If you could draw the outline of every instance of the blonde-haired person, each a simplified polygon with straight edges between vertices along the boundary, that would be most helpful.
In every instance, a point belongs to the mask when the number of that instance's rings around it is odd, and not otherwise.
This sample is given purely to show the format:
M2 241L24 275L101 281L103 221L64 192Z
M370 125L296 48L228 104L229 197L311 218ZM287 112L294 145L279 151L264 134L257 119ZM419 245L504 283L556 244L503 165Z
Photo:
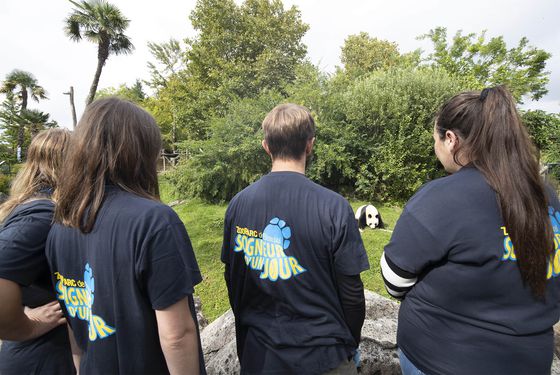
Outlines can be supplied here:
M73 133L58 189L55 222L49 235L46 252L58 296L62 302L79 350L83 351L79 372L101 374L194 374L205 373L192 294L194 286L202 280L189 238L182 222L171 208L160 202L156 167L161 148L160 131L152 116L133 103L116 98L104 98L89 105Z
M33 139L28 150L27 161L13 181L10 196L0 207L0 316L0 339L4 340L0 352L0 374L47 373L70 373L74 371L66 327L61 325L65 322L50 281L48 266L44 253L47 236L51 226L54 208L51 196L58 183L58 175L69 138L69 131L62 129L50 129L37 134Z
M381 266L388 292L398 298L405 298L400 307L397 339L403 374L550 374L553 353L553 326L560 316L560 248L560 204L555 193L543 184L533 146L527 132L518 115L514 99L506 89L500 86L477 92L464 92L450 99L438 113L433 132L435 152L449 176L428 183L415 194L406 205L382 257Z

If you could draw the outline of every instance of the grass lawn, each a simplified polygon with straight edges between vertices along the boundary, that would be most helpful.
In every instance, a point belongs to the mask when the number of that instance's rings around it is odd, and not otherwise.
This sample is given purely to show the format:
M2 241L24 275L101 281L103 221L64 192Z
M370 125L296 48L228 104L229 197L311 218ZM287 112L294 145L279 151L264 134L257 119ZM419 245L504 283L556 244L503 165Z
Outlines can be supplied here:
M195 290L195 294L200 296L204 315L209 321L213 321L229 308L226 286L223 277L224 267L220 260L223 225L223 219L227 204L218 205L208 204L196 199L191 199L173 207L187 228L204 280ZM390 231L376 230L365 230L362 237L367 251L371 269L361 274L366 289L388 296L384 288L380 272L379 260L385 245L389 240L391 235ZM375 204L380 212L388 230L392 230L402 210L400 207ZM160 186L162 199L166 204L175 199L172 195L170 186L162 179ZM367 202L357 201L350 201L354 210Z

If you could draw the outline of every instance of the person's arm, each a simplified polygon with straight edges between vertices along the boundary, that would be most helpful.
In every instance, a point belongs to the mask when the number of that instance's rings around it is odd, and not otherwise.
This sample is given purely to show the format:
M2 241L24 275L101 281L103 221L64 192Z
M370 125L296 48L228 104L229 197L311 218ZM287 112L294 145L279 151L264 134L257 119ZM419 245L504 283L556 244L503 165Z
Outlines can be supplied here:
M159 310L155 310L161 347L165 357L170 374L199 374L199 363L198 340L196 327L188 304L188 296L178 302L166 308Z
M380 262L382 275L387 292L393 297L400 300L404 299L406 295L413 287L417 281L417 276L400 268L396 265L383 253Z
M340 300L342 307L345 321L350 330L353 337L357 345L359 345L361 337L361 331L365 318L365 300L363 284L359 275L355 275L349 276L337 273L336 277Z
M54 301L34 309L28 309L27 314L22 305L20 286L12 281L0 278L0 339L14 341L23 341L35 338L41 336L56 327L66 322L58 302Z
M223 238L221 254L221 260L225 267L224 272L224 278L228 292L228 296L230 304L232 308L234 307L233 300L233 296L231 286L231 274L230 276L231 268L230 264L231 244L231 220L230 216L231 204L226 211L224 219L224 223Z
M74 336L73 331L70 326L71 325L67 325L68 332L71 349L73 362L76 370L76 374L79 375L80 371L80 367L81 359L83 352L79 347Z

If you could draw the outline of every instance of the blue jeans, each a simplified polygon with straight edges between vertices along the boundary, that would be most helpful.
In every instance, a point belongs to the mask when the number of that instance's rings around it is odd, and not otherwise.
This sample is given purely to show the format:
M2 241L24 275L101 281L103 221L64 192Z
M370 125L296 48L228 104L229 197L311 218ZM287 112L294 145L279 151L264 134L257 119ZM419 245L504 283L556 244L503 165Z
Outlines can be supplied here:
M425 373L418 369L399 348L398 350L399 359L400 361L401 371L403 375L425 375Z

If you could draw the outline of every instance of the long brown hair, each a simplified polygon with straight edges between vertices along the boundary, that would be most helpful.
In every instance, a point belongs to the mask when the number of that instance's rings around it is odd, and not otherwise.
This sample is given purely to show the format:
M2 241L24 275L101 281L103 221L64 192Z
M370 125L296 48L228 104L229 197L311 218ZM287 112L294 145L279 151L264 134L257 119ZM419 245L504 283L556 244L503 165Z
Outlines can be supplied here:
M32 140L27 153L27 160L12 182L9 199L0 206L0 222L3 222L15 207L32 199L39 198L49 197L49 194L44 191L52 192L57 187L59 172L63 158L63 154L67 149L70 133L67 129L48 129L37 134Z
M106 184L113 184L124 190L149 199L159 200L159 193L157 175L157 160L161 147L160 131L153 117L144 110L131 102L113 97L96 100L87 107L72 136L69 150L66 157L57 194L57 205L55 211L55 220L68 226L79 228L84 234L91 231L105 196Z
M547 263L551 258L554 248L552 226L547 212L548 200L540 175L535 149L517 112L514 99L505 87L500 86L493 88L485 89L481 92L465 92L457 95L444 104L437 117L436 128L441 139L444 139L447 130L455 132L460 138L458 147L454 153L454 160L458 165L462 157L471 162L485 177L490 186L496 191L499 208L504 222L515 249L517 261L523 281L529 285L535 297L543 298L545 294Z

